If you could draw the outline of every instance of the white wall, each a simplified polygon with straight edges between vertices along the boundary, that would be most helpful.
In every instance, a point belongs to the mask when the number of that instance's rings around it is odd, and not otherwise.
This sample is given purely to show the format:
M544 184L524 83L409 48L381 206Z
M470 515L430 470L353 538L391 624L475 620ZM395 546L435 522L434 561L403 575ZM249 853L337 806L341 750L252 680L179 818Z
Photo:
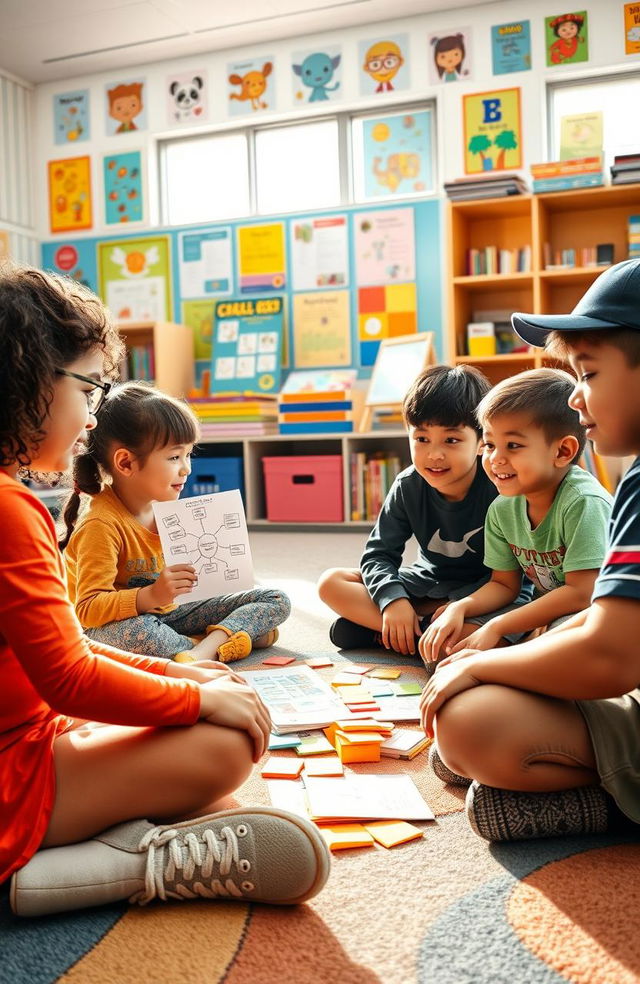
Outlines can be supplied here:
M35 215L32 179L34 171L33 152L33 92L31 86L0 71L0 229L9 234L10 255L19 262L39 263L39 247L35 232Z
M437 99L438 174L440 183L463 175L462 120L462 94L518 86L522 91L524 174L530 164L546 159L546 81L619 71L640 70L640 57L624 55L623 0L584 0L573 7L589 11L589 62L550 69L545 68L544 17L562 12L564 4L543 0L502 0L487 5L368 25L338 33L299 38L179 60L151 63L117 73L81 77L36 86L36 134L35 145L36 227L42 239L53 239L48 228L46 161L57 158L91 154L95 228L85 235L115 234L116 226L105 227L102 209L102 154L144 148L148 179L145 225L157 224L157 140L163 136L226 129L244 122L272 122L320 112L367 108L430 97ZM378 35L405 32L410 35L411 90L365 98L359 95L358 40ZM343 54L342 99L315 107L294 105L291 68L291 54L310 45L341 44ZM233 120L228 117L227 63L253 56L273 56L276 63L276 102L279 112ZM165 96L166 76L172 71L187 71L206 68L209 78L210 120L215 121L189 131L179 128L167 129ZM427 36L432 32L469 27L473 30L473 79L434 86L429 85ZM105 130L105 85L139 77L146 78L148 129L134 134L107 136ZM506 75L492 76L490 26L520 19L531 20L533 70ZM91 141L61 147L53 142L52 96L76 87L91 89Z

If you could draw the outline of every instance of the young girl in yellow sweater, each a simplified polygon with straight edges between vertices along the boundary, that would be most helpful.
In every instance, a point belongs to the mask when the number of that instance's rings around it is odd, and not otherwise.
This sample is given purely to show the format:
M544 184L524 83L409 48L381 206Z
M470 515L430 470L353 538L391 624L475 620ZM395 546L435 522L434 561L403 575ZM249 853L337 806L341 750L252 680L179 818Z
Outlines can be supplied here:
M199 435L197 420L187 405L147 385L129 382L110 391L101 409L99 426L89 433L86 449L74 462L74 490L64 512L67 533L61 545L65 552L69 591L79 619L90 639L132 652L180 660L213 659L230 662L247 656L253 647L260 648L271 645L277 637L277 628L291 612L289 599L282 591L260 588L176 606L175 599L189 593L197 578L195 568L188 563L165 566L151 502L177 500L190 473L190 455ZM92 496L88 507L77 522L81 492ZM196 642L193 635L206 637Z

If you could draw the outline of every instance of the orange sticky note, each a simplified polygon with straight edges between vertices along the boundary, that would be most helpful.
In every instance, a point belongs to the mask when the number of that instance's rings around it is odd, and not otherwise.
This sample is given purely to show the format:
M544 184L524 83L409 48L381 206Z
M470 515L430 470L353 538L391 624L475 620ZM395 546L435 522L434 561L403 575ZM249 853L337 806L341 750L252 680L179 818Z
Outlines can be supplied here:
M325 776L329 777L342 776L344 772L342 764L337 756L332 755L322 758L318 758L304 761L306 775L317 777Z
M262 778L297 779L302 771L304 766L304 762L298 759L283 758L271 756L262 768L261 772Z
M263 665L285 666L296 661L296 656L285 656L273 655L262 661Z
M340 824L342 825L329 826L320 828L320 832L325 840L330 850L338 850L361 847L374 847L374 840L372 835L368 833L362 825L356 824Z
M401 675L401 671L397 669L389 667L378 667L370 672L370 676L377 679L390 680L396 679Z
M390 848L398 844L423 837L423 831L415 826L404 821L397 820L395 821L378 821L364 824L366 831L372 835L375 840L386 848Z

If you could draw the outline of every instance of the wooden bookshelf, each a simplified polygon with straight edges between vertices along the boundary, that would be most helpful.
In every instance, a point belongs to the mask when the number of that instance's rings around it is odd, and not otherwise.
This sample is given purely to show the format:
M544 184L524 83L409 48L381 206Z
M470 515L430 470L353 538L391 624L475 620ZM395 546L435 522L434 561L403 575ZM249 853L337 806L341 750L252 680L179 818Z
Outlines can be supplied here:
M571 311L585 291L603 270L603 266L575 267L548 270L544 268L545 242L552 253L571 248L578 250L601 243L613 243L615 264L628 257L628 217L640 213L640 184L583 189L562 192L448 203L448 316L446 330L448 361L452 364L472 364L481 369L493 383L523 370L549 364L540 349L490 356L471 356L467 355L466 328L475 311L508 309L512 311L557 314ZM531 246L531 270L518 273L469 276L467 270L467 251L492 245L499 250Z
M118 328L127 348L138 345L148 345L152 348L155 367L155 375L153 381L158 388L171 395L185 399L194 386L194 345L192 328L175 322L154 322L119 322Z

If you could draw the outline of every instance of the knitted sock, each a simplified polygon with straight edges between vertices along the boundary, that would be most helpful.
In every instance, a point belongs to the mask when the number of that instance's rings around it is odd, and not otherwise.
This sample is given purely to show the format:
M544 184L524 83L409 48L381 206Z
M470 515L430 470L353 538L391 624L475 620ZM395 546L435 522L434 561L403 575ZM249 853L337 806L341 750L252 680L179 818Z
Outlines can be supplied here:
M429 751L428 761L432 770L439 779L448 784L462 786L467 786L471 783L471 779L462 776L449 769L442 760L440 756L436 745L432 744Z

